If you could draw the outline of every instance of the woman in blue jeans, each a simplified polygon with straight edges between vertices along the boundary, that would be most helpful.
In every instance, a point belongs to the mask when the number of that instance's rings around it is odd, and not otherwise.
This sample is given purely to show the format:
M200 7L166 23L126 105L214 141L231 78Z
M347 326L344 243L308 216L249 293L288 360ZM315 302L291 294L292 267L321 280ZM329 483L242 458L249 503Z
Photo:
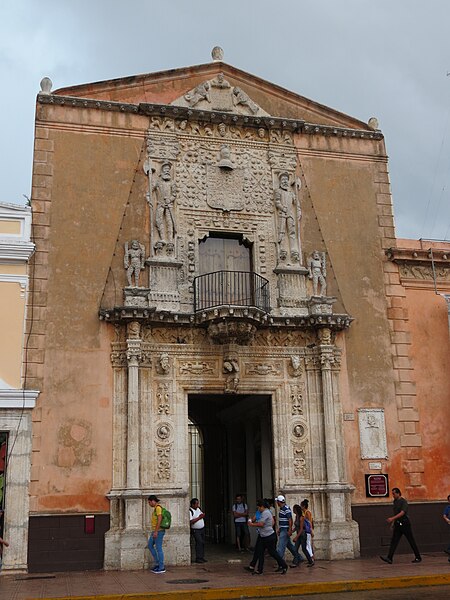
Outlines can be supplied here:
M151 526L152 531L148 543L148 547L154 559L154 567L151 569L153 573L162 573L166 572L164 564L163 542L165 530L160 527L162 518L162 508L159 499L154 495L150 495L148 498L148 504L154 509L151 518Z

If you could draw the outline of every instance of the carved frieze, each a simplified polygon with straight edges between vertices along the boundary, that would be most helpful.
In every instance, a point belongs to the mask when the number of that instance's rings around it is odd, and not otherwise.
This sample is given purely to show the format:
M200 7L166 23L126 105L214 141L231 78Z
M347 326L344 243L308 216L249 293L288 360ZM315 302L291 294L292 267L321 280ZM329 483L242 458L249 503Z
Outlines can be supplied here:
M281 375L282 371L282 366L280 362L274 363L259 363L245 363L245 371L246 375L254 375L264 377L277 377Z
M176 160L180 151L180 145L176 135L158 135L153 131L149 131L147 142L147 154L150 159L161 160L167 159ZM150 161L148 159L143 167L147 174L151 166Z
M409 264L408 263L399 265L400 276L405 279L428 280L433 281L434 277L432 266ZM439 265L435 269L435 273L436 279L443 281L450 281L450 268Z
M123 368L127 366L127 355L126 351L123 347L123 344L119 344L113 343L112 346L112 351L110 355L111 361L113 368Z
M181 376L191 375L202 376L213 375L217 375L217 365L216 361L212 360L208 361L184 361L179 364L179 372Z

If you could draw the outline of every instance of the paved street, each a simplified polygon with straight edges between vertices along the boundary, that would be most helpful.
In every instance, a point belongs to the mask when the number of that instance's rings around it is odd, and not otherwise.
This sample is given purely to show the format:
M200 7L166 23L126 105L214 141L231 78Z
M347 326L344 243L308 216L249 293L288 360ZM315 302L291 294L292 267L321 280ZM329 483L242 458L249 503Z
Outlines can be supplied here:
M298 595L292 596L283 596L280 600L305 600L305 598L311 598L311 600L413 600L417 599L424 600L448 600L450 597L450 586L435 586L437 587L393 589L388 589L369 591L348 592L319 594L311 596ZM268 600L274 598L274 596L268 596L259 600ZM280 599L280 595L275 597Z

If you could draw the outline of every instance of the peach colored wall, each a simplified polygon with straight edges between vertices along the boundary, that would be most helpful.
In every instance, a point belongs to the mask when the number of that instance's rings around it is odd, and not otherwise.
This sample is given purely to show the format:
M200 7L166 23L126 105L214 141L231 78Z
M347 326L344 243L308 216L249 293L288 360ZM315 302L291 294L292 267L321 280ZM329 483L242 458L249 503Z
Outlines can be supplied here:
M450 488L450 427L450 340L447 307L444 298L436 295L432 289L407 289L406 295L411 335L411 357L413 362L420 418L419 429L426 450L423 455L424 482L427 487L427 499L442 499L446 497Z

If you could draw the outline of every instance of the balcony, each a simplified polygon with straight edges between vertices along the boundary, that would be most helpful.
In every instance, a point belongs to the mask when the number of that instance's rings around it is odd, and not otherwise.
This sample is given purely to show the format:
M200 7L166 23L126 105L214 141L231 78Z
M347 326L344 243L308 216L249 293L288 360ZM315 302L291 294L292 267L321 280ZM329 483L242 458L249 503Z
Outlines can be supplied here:
M202 311L220 307L239 307L256 308L265 313L270 312L269 281L257 273L241 271L217 271L198 276L194 280L194 309L196 313Z
M270 311L269 284L268 280L253 272L241 271L218 271L198 276L194 280L194 309L196 314L197 322L208 326L208 334L214 342L222 344L231 343L248 344L254 336L257 329L267 322L267 315Z

